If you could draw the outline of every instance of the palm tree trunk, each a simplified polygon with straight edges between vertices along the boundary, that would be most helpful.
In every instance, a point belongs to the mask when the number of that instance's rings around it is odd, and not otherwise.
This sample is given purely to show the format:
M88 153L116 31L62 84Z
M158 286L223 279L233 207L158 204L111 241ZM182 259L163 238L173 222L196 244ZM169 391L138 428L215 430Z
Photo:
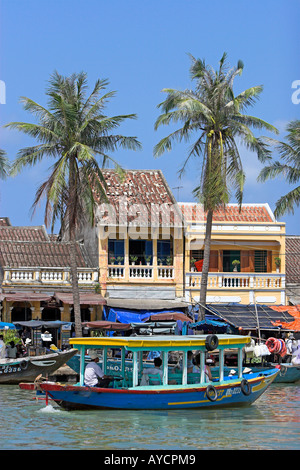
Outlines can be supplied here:
M78 280L77 272L76 253L76 242L75 237L70 240L70 262L72 286L73 302L74 313L75 327L75 337L82 337L82 328L81 317L80 302L80 298Z
M74 169L75 163L74 158L71 157L70 160L69 183L69 202L68 207L69 229L70 255L70 262L71 276L73 299L74 316L75 326L75 337L82 337L82 325L81 321L80 298L78 281L77 264L76 258L77 260L76 225L76 178Z
M207 214L206 229L204 245L204 256L203 263L201 280L200 299L200 307L199 311L200 317L198 321L205 320L205 311L207 291L208 276L209 268L210 255L211 239L212 225L213 211L209 210Z

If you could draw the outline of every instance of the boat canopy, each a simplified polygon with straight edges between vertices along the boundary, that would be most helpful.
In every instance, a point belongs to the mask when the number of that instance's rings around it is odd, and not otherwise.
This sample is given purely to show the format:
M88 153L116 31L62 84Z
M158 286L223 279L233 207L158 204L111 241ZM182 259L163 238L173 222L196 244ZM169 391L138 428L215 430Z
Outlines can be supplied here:
M160 351L163 356L163 384L165 387L168 383L168 358L169 352L180 352L183 356L182 383L187 384L187 359L188 351L197 350L200 354L201 371L199 377L199 381L203 384L205 373L205 356L207 351L218 350L220 359L220 382L224 377L224 354L226 349L237 349L238 355L238 372L240 379L242 376L242 350L244 346L250 343L251 339L249 336L231 335L221 334L223 335L202 335L180 336L176 335L164 336L140 336L118 337L93 337L73 338L69 340L73 347L79 350L80 354L80 384L84 385L84 373L85 355L86 349L103 349L104 373L106 373L107 367L107 354L110 349L117 348L121 348L122 374L125 370L125 355L126 351L130 351L133 355L133 387L138 386L139 378L138 380L139 364L141 361L143 352L148 351Z
M118 348L122 347L129 351L138 350L179 350L202 349L206 349L206 341L207 335L193 335L191 336L146 336L124 337L93 337L73 338L69 340L74 347L97 348L105 347L114 348ZM218 335L218 347L235 348L240 348L250 343L251 338L249 336L231 335Z

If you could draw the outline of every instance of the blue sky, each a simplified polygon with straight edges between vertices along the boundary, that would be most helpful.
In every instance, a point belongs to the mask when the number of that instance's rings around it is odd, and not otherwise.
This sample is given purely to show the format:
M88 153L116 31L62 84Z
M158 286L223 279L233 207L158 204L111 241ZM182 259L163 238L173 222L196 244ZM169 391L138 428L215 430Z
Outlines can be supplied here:
M32 121L33 117L24 111L19 101L20 96L27 96L46 106L45 91L49 77L55 70L64 75L82 71L87 72L90 88L99 77L110 81L109 89L118 92L108 105L106 115L136 113L139 119L123 124L120 130L123 134L137 136L144 148L139 152L117 152L113 156L125 169L161 169L176 197L181 201L193 201L192 192L200 175L200 161L193 160L181 180L178 179L178 171L185 159L188 149L187 145L176 145L172 151L157 159L153 158L153 146L173 129L165 127L154 131L154 123L159 113L157 106L166 96L161 91L165 87L183 89L192 87L189 75L190 60L188 52L216 68L224 50L228 55L228 61L233 67L240 58L244 63L243 75L235 80L235 93L255 85L264 85L264 90L259 101L250 112L278 127L281 140L285 135L285 127L290 120L299 119L300 106L292 103L292 82L300 79L299 32L300 0L284 2L277 0L227 1L170 0L0 0L0 79L6 84L6 104L0 104L0 136L1 146L13 161L18 150L34 142L22 134L1 127L11 121ZM43 208L32 219L29 213L37 186L44 181L53 162L49 161L27 170L15 178L0 183L0 216L9 217L13 225L43 225ZM241 147L241 154L246 174L244 203L268 203L273 211L278 198L292 189L281 178L262 184L255 181L261 167L254 154ZM287 234L300 234L300 208L296 208L294 215L283 217Z

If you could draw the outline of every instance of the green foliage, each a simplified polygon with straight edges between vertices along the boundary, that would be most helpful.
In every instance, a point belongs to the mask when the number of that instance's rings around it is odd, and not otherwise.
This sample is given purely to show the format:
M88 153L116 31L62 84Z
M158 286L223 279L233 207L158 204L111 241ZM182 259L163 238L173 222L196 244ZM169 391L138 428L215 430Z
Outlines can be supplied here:
M21 344L21 339L19 335L16 331L17 330L9 329L7 331L6 329L3 335L3 336L5 344L9 344L12 340L16 344Z
M282 176L288 184L295 184L300 183L300 120L295 120L290 122L286 129L287 131L286 142L282 142L272 139L268 139L266 140L274 146L276 151L278 151L281 161L274 161L269 165L263 168L258 177L258 180L263 182L267 180ZM288 213L294 214L295 206L300 206L300 185L295 187L285 195L279 198L279 199L276 203L274 214L276 218Z
M202 161L202 169L199 186L194 189L194 194L199 202L204 203L204 209L213 211L219 206L229 202L232 189L237 200L241 205L245 180L245 176L236 140L238 139L249 149L256 153L261 162L271 157L267 144L261 138L255 137L250 128L267 130L278 133L277 129L259 118L244 114L244 110L254 104L263 90L263 86L254 86L235 96L233 89L234 79L243 72L243 64L240 60L236 67L228 68L226 61L227 56L225 52L220 60L219 69L215 71L212 67L206 65L204 60L196 59L190 55L192 62L190 69L191 78L195 81L195 89L180 91L173 89L163 89L167 96L166 100L158 105L162 112L155 124L155 129L162 125L182 123L181 127L162 139L154 148L154 155L159 156L172 149L173 142L188 142L193 138L194 142L190 147L187 158L179 173L181 177L191 157L199 157Z

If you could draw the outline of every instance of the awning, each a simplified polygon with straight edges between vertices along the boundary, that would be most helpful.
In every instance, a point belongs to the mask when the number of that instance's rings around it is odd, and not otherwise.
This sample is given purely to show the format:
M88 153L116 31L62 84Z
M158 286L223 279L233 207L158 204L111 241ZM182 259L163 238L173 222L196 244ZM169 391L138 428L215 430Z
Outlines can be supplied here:
M262 330L278 329L277 322L282 322L289 323L295 319L287 311L279 312L268 306L262 305L239 305L228 305L207 305L209 313L213 313L218 317L226 321L230 324L237 328L240 328L244 330L253 330L259 328Z
M80 293L80 304L83 305L83 304L90 305L106 305L106 299L99 294L93 293ZM71 293L67 293L57 292L53 295L57 300L62 302L66 304L70 304L73 305L74 303L73 298L73 294Z
M169 320L167 321L175 320L175 316L177 317L176 320L185 321L191 321L188 317L181 312L175 311L165 310L159 311L142 309L138 310L134 310L123 308L105 308L104 314L107 321L118 321L121 323L131 323L144 322L148 320L156 321Z
M108 298L106 303L108 307L135 310L160 310L160 311L168 309L183 309L187 308L189 304L183 301L178 300L144 299L137 299L133 298L127 299L112 298Z
M16 329L15 325L11 323L4 322L0 322L0 330L9 329Z
M121 330L125 331L131 329L131 325L117 322L103 321L94 321L90 322L84 322L83 325L92 329L111 330L109 331Z
M166 313L162 313L151 315L149 319L151 320L149 321L175 321L179 320L189 322L193 321L189 317L180 312L164 312Z
M48 321L32 320L30 321L23 321L13 322L14 325L27 327L30 328L36 329L44 327L47 328L59 328L64 325L68 324L71 322L57 321Z
M195 328L202 327L207 326L205 327L211 326L219 328L223 328L228 326L228 323L227 323L223 321L215 320L206 317L205 319L198 322L192 323L189 324L188 327L193 329Z
M52 296L48 294L44 293L24 292L19 291L21 292L7 293L2 293L1 296L1 300L6 299L6 301L13 302L22 302L43 301L50 301L52 298Z
M286 312L293 317L293 321L289 322L278 320L275 322L276 326L280 326L284 329L296 331L300 331L300 305L296 305L294 306L276 306L270 307L274 310L278 312Z

